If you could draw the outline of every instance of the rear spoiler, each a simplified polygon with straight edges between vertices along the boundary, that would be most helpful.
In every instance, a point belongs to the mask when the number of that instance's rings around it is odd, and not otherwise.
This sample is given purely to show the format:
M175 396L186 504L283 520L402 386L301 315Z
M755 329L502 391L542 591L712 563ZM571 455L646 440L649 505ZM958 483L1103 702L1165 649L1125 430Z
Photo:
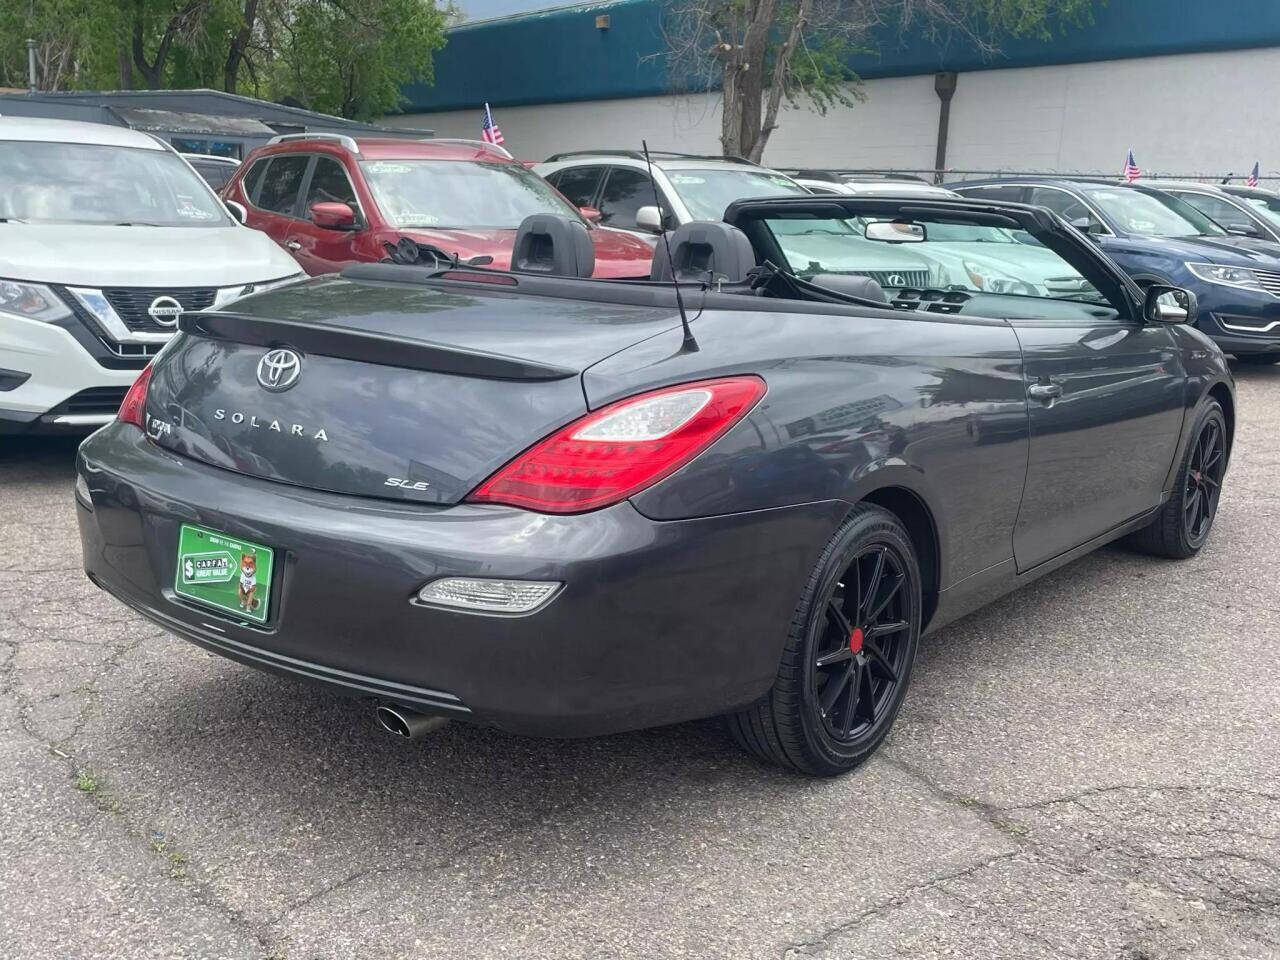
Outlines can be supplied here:
M207 338L265 347L290 346L303 352L389 366L488 379L539 381L561 380L577 376L578 370L480 351L468 351L423 340L396 337L352 328L256 317L250 318L227 312L186 312L180 315L178 326L181 331Z

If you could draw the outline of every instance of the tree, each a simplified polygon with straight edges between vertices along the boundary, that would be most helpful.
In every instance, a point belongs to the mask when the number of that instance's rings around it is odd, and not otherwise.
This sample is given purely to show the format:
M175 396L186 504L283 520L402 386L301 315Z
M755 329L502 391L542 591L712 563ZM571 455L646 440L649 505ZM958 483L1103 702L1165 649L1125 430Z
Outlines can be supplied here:
M109 0L12 0L0 4L0 85L26 88L28 81L28 59L26 38L36 40L36 82L39 89L53 91L82 86L87 80L99 78L102 62L98 33L110 12Z
M147 87L153 89L207 87L300 103L314 109L363 119L389 112L401 104L404 84L432 80L432 53L443 45L446 19L454 13L452 5L428 0L7 0L0 0L0 85L27 86L26 36L37 39L37 86L43 90Z
M270 84L277 96L288 96L309 108L365 120L391 111L403 103L402 87L409 82L432 82L432 52L443 46L446 9L438 8L432 0L293 0L287 15L280 19L272 48L276 58Z
M722 147L726 155L743 156L759 162L771 134L777 129L781 103L808 102L822 114L835 103L850 105L861 96L856 75L847 64L856 53L874 52L875 37L912 30L929 41L965 40L987 56L996 53L1002 36L1043 36L1086 19L1096 0L664 0L663 29L670 78L678 89L707 89L719 86L722 92Z

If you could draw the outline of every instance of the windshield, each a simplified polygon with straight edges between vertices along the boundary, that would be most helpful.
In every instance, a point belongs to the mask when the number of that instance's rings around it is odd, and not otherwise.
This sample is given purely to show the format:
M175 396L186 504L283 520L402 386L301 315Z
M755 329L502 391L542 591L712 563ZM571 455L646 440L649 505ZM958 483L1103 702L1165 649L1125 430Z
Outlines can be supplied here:
M668 180L694 219L719 221L730 204L740 199L776 196L809 195L806 190L785 176L756 169L686 169L666 169Z
M891 294L895 289L922 288L1052 299L1099 301L1099 292L1064 259L1023 231L982 225L915 219L925 230L924 241L895 243L869 239L864 235L871 218L821 219L795 217L766 220L793 273L806 279L823 274L846 274L870 277Z
M188 227L228 226L231 222L216 197L183 160L167 150L88 144L0 140L0 219L36 223L70 223L92 225L138 225Z
M527 216L538 214L553 214L581 219L577 210L570 205L544 180L518 163L497 163L439 160L371 160L361 162L361 167L384 217L396 226L403 228L419 227L436 229L467 228L516 229Z
M1225 235L1226 231L1186 202L1170 195L1148 193L1133 188L1080 186L1081 191L1127 232L1151 236L1170 238Z

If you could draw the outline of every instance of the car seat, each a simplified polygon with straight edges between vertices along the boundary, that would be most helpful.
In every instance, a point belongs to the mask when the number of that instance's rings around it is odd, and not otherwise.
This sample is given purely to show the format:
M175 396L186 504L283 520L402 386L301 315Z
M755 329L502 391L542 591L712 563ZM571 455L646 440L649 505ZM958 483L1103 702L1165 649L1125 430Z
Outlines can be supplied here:
M743 283L756 265L755 255L749 239L740 229L727 223L711 221L693 221L682 225L668 234L666 243L660 238L657 243L650 274L651 281L718 281L732 283ZM666 256L669 245L670 259Z
M524 219L517 230L510 269L514 272L573 277L591 277L594 271L594 249L588 230L581 222L563 216L547 214L534 214Z

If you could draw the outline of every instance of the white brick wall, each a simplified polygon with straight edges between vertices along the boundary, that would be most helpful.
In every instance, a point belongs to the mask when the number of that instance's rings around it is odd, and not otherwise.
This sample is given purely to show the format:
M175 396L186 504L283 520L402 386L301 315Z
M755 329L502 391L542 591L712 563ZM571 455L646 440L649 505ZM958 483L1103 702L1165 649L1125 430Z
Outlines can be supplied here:
M1144 169L1184 172L1232 170L1241 175L1258 159L1266 172L1280 169L1280 126L1271 93L1280 88L1280 48L1261 49L1045 67L993 70L961 74L953 103L947 165L954 169L1119 170L1130 146ZM867 81L865 102L832 110L825 118L807 109L785 110L766 152L766 161L776 166L929 167L933 163L939 104L931 75ZM514 107L492 106L513 154L539 160L557 151L597 147L638 147L642 136L655 148L713 153L718 151L719 107L715 94ZM479 110L387 117L388 125L434 128L438 136L479 136Z

